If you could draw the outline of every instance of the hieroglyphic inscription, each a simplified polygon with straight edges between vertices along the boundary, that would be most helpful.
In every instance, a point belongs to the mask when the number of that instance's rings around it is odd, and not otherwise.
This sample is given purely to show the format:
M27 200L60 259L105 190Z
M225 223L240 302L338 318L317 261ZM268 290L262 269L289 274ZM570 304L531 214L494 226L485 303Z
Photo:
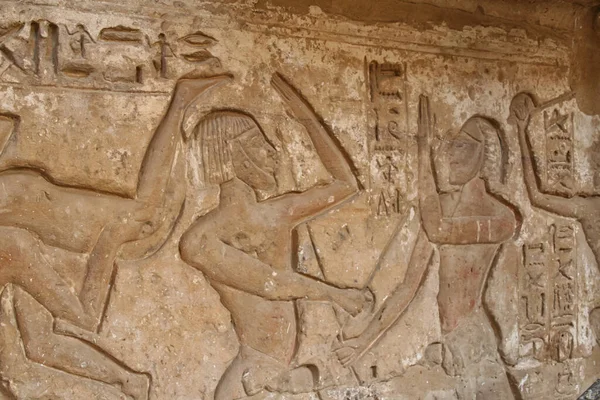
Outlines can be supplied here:
M547 336L546 329L548 278L548 258L547 254L549 250L546 243L539 243L524 246L525 259L524 268L521 272L520 319L520 337L522 342L532 348L530 350L537 359L544 350L544 344Z
M407 86L406 79L406 65L395 63L380 63L376 61L371 61L368 66L370 97L373 108L371 115L369 143L371 170L371 203L373 212L379 216L388 216L401 213L403 209L403 200L405 196L410 178L406 168L406 160L408 124Z
M578 384L573 369L567 364L563 364L562 369L556 374L555 394L554 398L561 400L566 400L575 398L578 392Z
M566 362L547 365L539 364L532 364L530 368L526 368L512 369L511 374L518 384L520 398L524 400L544 400L548 399L565 400L570 400L575 399L580 389L580 383L577 377L577 371L579 367L578 360L570 360Z
M35 84L83 87L102 87L116 83L126 88L135 88L149 81L157 81L174 78L202 64L214 61L218 64L217 59L206 49L216 43L215 39L199 31L179 37L173 33L159 32L147 32L141 29L119 25L101 28L98 32L93 32L83 24L61 24L44 20L11 25L0 32L0 81Z
M543 113L545 137L546 137L546 183L550 191L563 189L571 189L574 181L573 156L573 144L574 116L573 112L563 113L556 109L550 111L544 110Z
M520 337L522 348L522 356L531 356L539 360L551 358L560 362L572 358L576 340L578 296L577 285L576 237L573 225L565 224L558 224L550 226L550 234L542 241L524 246L524 265L520 273Z
M553 227L555 260L554 261L557 270L554 279L554 291L551 323L552 357L560 362L571 357L574 347L576 334L577 290L576 243L574 227L570 225L557 225Z

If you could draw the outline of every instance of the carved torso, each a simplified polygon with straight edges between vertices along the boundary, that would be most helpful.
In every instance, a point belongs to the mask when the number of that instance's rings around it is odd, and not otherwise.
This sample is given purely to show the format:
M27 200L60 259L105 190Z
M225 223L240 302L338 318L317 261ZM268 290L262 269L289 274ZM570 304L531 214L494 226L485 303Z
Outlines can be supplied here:
M291 268L291 231L293 226L287 223L274 201L257 202L250 189L238 191L235 200L223 204L212 213L211 220L215 222L206 228L223 242L272 267L274 276L279 271ZM294 354L296 343L296 315L294 301L271 301L217 282L211 283L219 293L223 304L229 309L242 345L248 346L285 364L290 362ZM263 283L266 288L274 283L267 281ZM240 273L244 274L244 265L239 265Z
M468 316L480 303L482 290L494 257L499 247L499 243L474 243L461 245L449 244L439 246L440 256L440 287L438 295L438 303L443 332L448 333L458 326L460 320ZM484 191L470 190L467 185L461 193L453 193L442 195L440 200L444 217L478 219L476 218L505 215L511 215L511 211L505 206Z

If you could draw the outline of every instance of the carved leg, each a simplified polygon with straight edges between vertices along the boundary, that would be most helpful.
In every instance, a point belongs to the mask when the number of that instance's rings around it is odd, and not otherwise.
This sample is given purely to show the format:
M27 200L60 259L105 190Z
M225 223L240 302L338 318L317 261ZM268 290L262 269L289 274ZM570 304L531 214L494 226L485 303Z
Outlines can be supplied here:
M29 294L19 288L15 288L14 302L17 321L27 357L32 361L56 368L69 373L120 387L123 392L137 400L148 400L149 379L146 375L133 372L96 347L74 338L58 335L53 332L53 316L38 303Z
M27 372L23 362L25 358L22 352L14 317L12 302L13 293L11 285L2 285L2 291L0 295L0 399L5 400L12 400L16 399L10 388L10 382L9 377L11 373L17 376L22 376Z
M90 318L86 316L79 299L64 280L52 267L42 255L39 243L29 232L19 229L10 229L7 233L3 232L0 236L0 276L2 283L10 282L23 288L49 311L53 316L67 320L78 325L85 325L91 322Z
M229 400L242 398L247 396L242 384L242 378L246 368L246 363L242 354L242 350L241 347L239 353L223 374L216 388L214 396L214 400Z

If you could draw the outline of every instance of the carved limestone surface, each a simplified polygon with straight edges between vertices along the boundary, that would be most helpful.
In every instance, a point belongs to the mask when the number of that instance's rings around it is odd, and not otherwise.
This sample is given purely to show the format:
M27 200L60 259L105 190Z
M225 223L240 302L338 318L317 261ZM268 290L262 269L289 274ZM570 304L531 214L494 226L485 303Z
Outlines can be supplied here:
M495 1L397 1L394 6L366 1L224 1L5 1L0 7L0 399L233 400L576 399L600 377L600 116L594 114L595 67L581 62L594 59L597 8L592 3Z

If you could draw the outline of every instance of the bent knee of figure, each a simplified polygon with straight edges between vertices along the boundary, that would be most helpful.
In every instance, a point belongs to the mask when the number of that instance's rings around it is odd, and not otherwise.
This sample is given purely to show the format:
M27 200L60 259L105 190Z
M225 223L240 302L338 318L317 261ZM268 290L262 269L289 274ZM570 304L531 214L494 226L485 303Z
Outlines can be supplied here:
M33 248L39 248L39 243L33 234L26 230L16 227L0 226L0 254L17 256L20 254L26 254L31 252Z
M19 287L15 287L14 294L14 306L18 329L19 329L27 357L33 361L42 362L50 353L53 346L53 317L47 310L30 295L25 291Z
M39 254L39 242L31 233L23 229L12 227L0 227L0 285L5 284L8 276L18 268L30 265L32 261L32 254Z

